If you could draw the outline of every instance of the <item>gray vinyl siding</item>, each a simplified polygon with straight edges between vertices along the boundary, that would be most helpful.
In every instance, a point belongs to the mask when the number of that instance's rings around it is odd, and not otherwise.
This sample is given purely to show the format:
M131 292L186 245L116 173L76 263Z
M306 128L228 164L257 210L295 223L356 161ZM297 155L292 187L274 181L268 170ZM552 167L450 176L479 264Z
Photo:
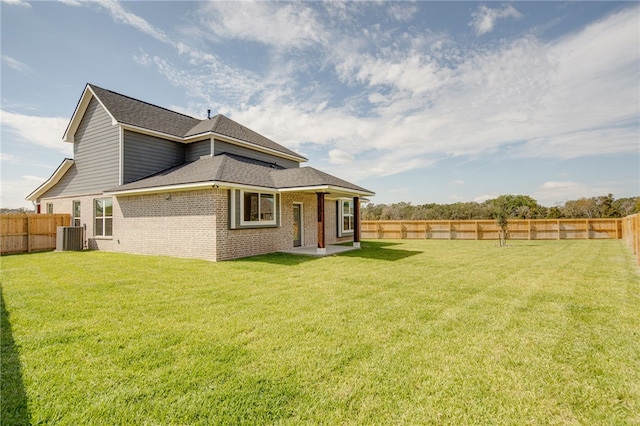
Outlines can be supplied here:
M275 163L280 166L286 168L295 168L299 167L299 163L296 161L286 159L258 151L221 141L215 139L214 146L214 155L225 153L233 154L253 159L270 163Z
M203 156L211 155L211 139L206 139L206 140L190 143L186 145L186 158L185 158L187 162L194 161L198 159Z
M41 198L98 193L106 189L119 185L119 129L118 125L112 125L111 118L94 97L90 102L74 137L74 157L75 163L54 187L45 193Z
M185 160L185 145L181 143L167 140L147 135L135 133L125 130L123 135L124 141L123 184L129 183L148 176L177 165L182 164Z

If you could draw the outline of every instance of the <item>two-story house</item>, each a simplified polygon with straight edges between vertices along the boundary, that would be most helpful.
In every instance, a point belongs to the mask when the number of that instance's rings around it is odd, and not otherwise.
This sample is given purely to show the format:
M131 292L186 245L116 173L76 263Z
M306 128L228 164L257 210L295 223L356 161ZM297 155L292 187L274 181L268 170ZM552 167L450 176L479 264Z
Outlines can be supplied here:
M49 179L27 196L41 213L68 213L72 215L72 225L85 227L86 245L92 249L121 252L207 259L217 261L302 247L317 247L318 253L323 253L329 244L352 241L359 247L360 197L373 196L373 192L311 167L300 167L306 158L222 115L201 120L88 84L85 88L63 137L64 141L73 144L74 159L65 159Z

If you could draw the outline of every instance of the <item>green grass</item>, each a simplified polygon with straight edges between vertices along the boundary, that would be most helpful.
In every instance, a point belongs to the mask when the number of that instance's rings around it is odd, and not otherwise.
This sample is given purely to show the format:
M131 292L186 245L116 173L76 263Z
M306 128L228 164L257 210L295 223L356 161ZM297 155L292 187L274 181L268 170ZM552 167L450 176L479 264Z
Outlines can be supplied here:
M485 241L364 241L363 249L321 259L275 254L222 263L97 252L68 252L7 256L2 258L2 424L182 424L559 424L640 425L640 270L620 240L511 242L505 249Z

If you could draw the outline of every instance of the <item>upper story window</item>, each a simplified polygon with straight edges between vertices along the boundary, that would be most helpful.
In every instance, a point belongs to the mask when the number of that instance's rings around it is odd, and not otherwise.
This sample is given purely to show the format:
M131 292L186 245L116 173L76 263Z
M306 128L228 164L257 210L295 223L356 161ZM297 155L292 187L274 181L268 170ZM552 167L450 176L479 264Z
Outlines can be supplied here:
M349 235L353 234L354 230L354 211L353 200L338 200L338 236L342 236Z
M81 226L81 218L80 220L81 206L80 201L73 201L73 209L72 226Z
M53 203L47 203L46 206L46 213L49 214L53 214Z
M113 214L112 198L106 198L102 199L94 199L94 235L105 237L112 236L112 212Z

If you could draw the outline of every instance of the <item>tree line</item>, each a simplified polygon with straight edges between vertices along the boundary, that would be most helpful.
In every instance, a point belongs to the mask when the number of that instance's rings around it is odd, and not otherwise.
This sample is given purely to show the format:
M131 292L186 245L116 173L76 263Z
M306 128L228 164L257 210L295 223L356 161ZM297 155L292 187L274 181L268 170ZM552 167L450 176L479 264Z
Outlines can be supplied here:
M611 193L603 196L587 198L585 197L568 201L561 205L550 207L543 206L530 196L524 195L502 195L496 198L482 202L461 202L450 204L442 204L432 203L417 205L413 205L409 202L403 202L391 204L378 204L370 203L362 208L361 212L363 220L471 220L496 219L502 214L506 214L507 218L520 219L595 218L616 218L623 217L640 212L640 196L615 199Z

